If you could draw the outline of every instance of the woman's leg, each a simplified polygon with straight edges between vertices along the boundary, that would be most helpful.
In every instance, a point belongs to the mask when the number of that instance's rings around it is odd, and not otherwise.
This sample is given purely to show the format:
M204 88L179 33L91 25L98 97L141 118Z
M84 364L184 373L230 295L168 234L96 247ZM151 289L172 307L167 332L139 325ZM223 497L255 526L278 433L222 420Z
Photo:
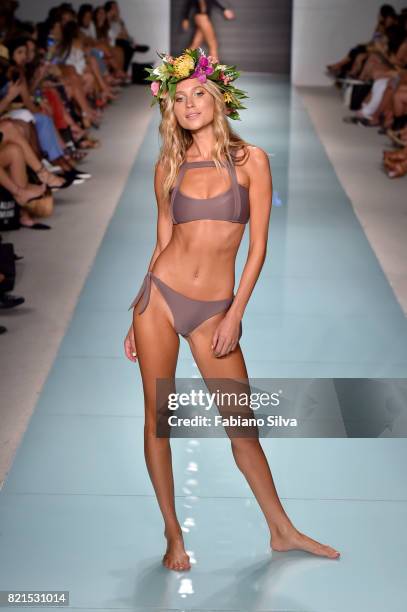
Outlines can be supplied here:
M97 90L97 83L95 78L91 71L87 68L83 73L81 76L82 83L83 85L83 89L86 95L93 95Z
M379 124L383 115L384 118L383 124L386 128L392 126L393 116L392 110L393 106L394 90L393 86L389 84L386 89L384 93L381 101L378 107L372 116L372 123Z
M395 117L399 117L405 114L407 105L407 85L402 84L404 85L400 85L394 95L393 103L394 115Z
M215 31L212 23L210 19L207 15L197 14L195 17L195 22L202 32L208 46L209 51L209 55L217 59L218 59L218 43Z
M29 185L24 157L22 150L18 145L9 143L7 145L2 143L0 147L0 184L12 194L17 202L23 207L32 198L40 197L45 192L45 185ZM21 215L21 221L30 220L30 215L23 209Z
M88 58L89 65L92 72L95 78L100 90L109 93L109 88L100 70L98 62L95 56L90 54Z
M124 75L125 75L124 68L124 61L125 59L123 49L117 46L112 46L114 47L109 47L111 55L112 55L111 65L117 70Z
M37 173L41 181L48 185L57 187L63 185L66 179L52 174L46 170L26 139L20 125L15 125L15 120L5 120L0 122L0 130L3 134L3 143L8 144L8 143L18 145L22 152L24 161L33 171Z
M19 119L14 119L13 117L12 122L13 126L17 128L21 134L31 147L35 155L40 160L42 156L35 128L35 124L34 121L26 121Z
M63 74L63 82L67 84L73 99L76 101L82 112L86 116L91 119L96 117L96 113L95 113L87 100L81 79L73 66L63 65L59 65L59 66Z
M336 558L337 554L335 550L329 546L321 544L296 530L286 513L280 501L266 457L258 439L241 437L231 437L232 452L237 465L247 480L263 512L271 533L271 545L273 549L283 551L291 549L301 549L319 555ZM222 313L208 319L192 332L187 340L203 379L237 379L249 380L242 352L239 345L229 354L221 358L215 356L210 347L213 334L218 324L224 315Z
M179 349L179 338L171 323L171 314L168 306L156 286L151 282L150 298L147 308L141 315L138 314L142 300L138 302L133 311L133 326L139 364L143 385L145 405L144 448L146 464L164 520L165 534L168 544L163 560L164 565L169 569L190 569L189 558L185 551L182 532L176 513L174 495L174 485L170 441L168 437L156 438L156 378L174 379Z
M41 166L41 162L30 145L28 141L23 134L24 129L13 120L5 120L0 122L0 130L3 134L3 143L14 143L20 146L24 154L25 162L36 172Z
M368 101L363 103L358 115L368 119L372 118L372 117L377 110L382 100L382 98L386 89L389 78L382 78L374 81L373 86L371 90L371 95Z
M365 62L367 58L367 54L365 53L361 53L359 54L358 54L353 63L349 72L349 77L354 78L358 78L358 77L362 70Z
M372 79L375 71L379 69L385 67L379 57L375 54L371 54L367 59L359 76L360 80L368 80Z
M197 24L196 27L194 35L192 40L189 46L190 49L195 49L199 48L202 44L204 40L204 36L202 30Z

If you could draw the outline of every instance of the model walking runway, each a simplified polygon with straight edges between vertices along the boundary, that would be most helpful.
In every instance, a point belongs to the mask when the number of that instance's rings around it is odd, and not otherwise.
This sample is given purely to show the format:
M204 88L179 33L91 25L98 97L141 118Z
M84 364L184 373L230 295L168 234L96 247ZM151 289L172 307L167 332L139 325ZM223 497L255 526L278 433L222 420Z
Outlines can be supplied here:
M19 567L19 583L30 589L45 584L70 589L70 604L80 610L118 607L135 610L210 609L287 610L322 609L334 612L382 609L383 602L398 612L403 593L406 504L407 487L402 467L407 459L404 440L387 438L385 431L381 439L314 438L306 439L270 438L261 440L283 503L298 525L322 541L332 536L342 555L339 563L303 552L277 553L270 550L268 527L247 483L235 466L228 439L172 439L175 503L191 563L191 572L170 572L160 564L163 539L162 518L144 461L144 410L142 382L137 364L124 360L122 338L131 321L127 309L144 279L155 235L156 207L152 186L159 117L155 114L86 282L67 331L0 496L1 551L1 590L15 586L15 566ZM244 139L255 142L270 154L275 196L269 240L271 250L244 317L241 343L250 377L403 377L407 364L406 321L297 94L283 78L246 75L239 85L252 96L239 131ZM176 376L192 378L199 373L186 340L181 338ZM249 242L249 221L237 260L239 276ZM366 582L380 584L381 599L365 589ZM264 99L274 112L264 113ZM386 532L376 528L385 522Z

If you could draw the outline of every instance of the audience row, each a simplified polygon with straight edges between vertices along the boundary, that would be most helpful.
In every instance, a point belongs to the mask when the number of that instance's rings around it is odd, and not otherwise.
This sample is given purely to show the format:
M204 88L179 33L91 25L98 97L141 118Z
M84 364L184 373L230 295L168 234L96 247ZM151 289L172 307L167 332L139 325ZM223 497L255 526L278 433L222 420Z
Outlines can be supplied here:
M58 190L80 184L91 178L90 174L77 168L92 148L100 146L100 141L92 136L90 130L100 127L106 107L117 99L122 88L131 83L129 70L134 52L146 52L150 47L137 44L130 35L121 17L118 2L111 1L95 8L90 4L83 4L77 12L70 3L64 3L51 9L46 19L39 23L26 22L15 16L18 3L14 0L2 0L0 11L0 231L24 228L39 230L52 229L39 219L53 216L54 196ZM14 284L13 263L21 257L11 253L0 234L0 309L12 308L24 302L24 298L9 293ZM7 330L1 325L0 333Z
M337 83L354 88L362 94L361 104L355 115L343 120L368 127L379 127L380 132L386 134L399 150L389 150L383 152L383 166L390 179L407 175L407 7L398 14L392 5L386 4L380 7L377 24L370 40L357 45L348 52L346 56L336 63L327 66L328 74L334 78Z

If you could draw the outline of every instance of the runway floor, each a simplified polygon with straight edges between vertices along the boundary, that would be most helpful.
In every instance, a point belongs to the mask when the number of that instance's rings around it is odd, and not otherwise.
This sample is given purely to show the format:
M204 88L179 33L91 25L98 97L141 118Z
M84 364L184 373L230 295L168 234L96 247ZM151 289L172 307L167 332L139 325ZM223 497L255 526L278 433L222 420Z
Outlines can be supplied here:
M138 366L125 360L122 343L130 322L128 307L143 279L154 247L156 210L152 185L154 161L158 150L157 112L150 124L117 207L109 225L0 496L0 590L70 590L70 605L74 610L196 611L351 612L405 611L406 596L404 551L407 545L406 522L407 516L406 441L394 438L385 427L377 438L269 438L261 440L283 503L296 528L342 552L339 561L318 558L302 552L270 553L268 528L250 489L235 465L227 439L172 439L177 511L193 563L190 573L171 573L160 564L165 549L162 520L145 465L143 447L143 393ZM247 75L239 83L251 96L241 124L235 126L242 136L270 153L274 187L268 258L244 316L241 344L251 378L384 378L404 377L407 370L407 321L327 156L298 94L284 78ZM181 339L177 377L191 377L199 375L186 342ZM238 259L237 280L246 259L248 227Z

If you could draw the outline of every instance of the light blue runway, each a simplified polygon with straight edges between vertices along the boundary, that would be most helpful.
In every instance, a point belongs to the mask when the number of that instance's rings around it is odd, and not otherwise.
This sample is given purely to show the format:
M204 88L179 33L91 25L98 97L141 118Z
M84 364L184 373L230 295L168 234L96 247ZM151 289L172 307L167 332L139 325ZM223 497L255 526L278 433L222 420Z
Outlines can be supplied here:
M254 496L234 462L228 439L172 439L177 511L193 563L191 572L172 573L160 564L165 548L162 519L145 466L143 444L143 394L138 366L125 360L122 344L132 318L127 308L140 287L154 248L156 209L153 188L153 168L159 144L157 111L105 236L0 497L0 590L70 590L70 606L77 611L131 610L137 612L201 611L344 612L404 612L407 604L405 565L407 506L407 441L384 436L377 439L262 439L284 507L299 530L342 551L340 561L318 558L302 552L270 553L268 529ZM275 188L268 257L244 317L241 344L251 378L405 377L407 372L407 322L298 97L284 78L248 75L238 83L251 94L247 109L233 127L246 139L269 152ZM190 377L198 374L186 343L182 338L177 376ZM238 280L247 254L248 228L238 257Z

